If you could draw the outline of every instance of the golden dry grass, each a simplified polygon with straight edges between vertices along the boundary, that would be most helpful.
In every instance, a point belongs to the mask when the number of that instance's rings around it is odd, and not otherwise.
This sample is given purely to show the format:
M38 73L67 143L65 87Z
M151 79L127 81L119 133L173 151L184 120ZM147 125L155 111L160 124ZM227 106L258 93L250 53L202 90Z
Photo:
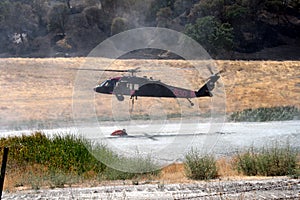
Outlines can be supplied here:
M0 85L1 100L0 113L2 124L17 124L23 122L32 122L41 121L49 126L58 121L72 121L72 96L78 80L78 73L84 73L88 75L78 84L83 85L90 79L94 85L99 81L122 74L75 71L71 69L83 67L95 68L128 69L139 67L144 70L153 70L138 75L150 76L163 82L181 87L187 87L193 90L198 90L203 83L205 78L209 77L209 72L205 66L211 65L211 62L203 61L159 60L116 60L112 62L108 59L62 58L48 58L40 59L18 58L0 59ZM300 108L300 72L300 61L224 61L215 61L216 68L226 70L222 75L222 80L226 94L226 113L251 108L281 106L291 105ZM184 98L181 105L176 99L140 98L135 105L135 115L143 114L156 111L154 107L159 103L167 114L176 114L183 110L188 114L193 114L194 110ZM112 116L112 109L120 104L108 95L96 94L94 103L98 117L103 118L108 118ZM197 112L207 112L211 102L209 98L201 98L192 101L198 103ZM200 71L190 70L191 65L203 66ZM122 104L129 105L128 96ZM86 103L91 101L83 98L81 103ZM92 86L88 86L91 90Z
M12 191L28 189L35 189L32 187L37 187L37 186L41 187L45 187L47 185L46 180L43 180L43 177L47 171L47 168L44 166L36 164L35 164L31 166L24 166L23 168L17 167L19 168L8 167L5 178L4 185L4 191Z
M21 190L34 189L33 187L45 188L49 188L51 184L51 181L47 179L47 168L44 166L35 164L31 166L26 166L22 169L18 168L18 169L9 168L6 174L4 186L4 191L8 191L12 192L14 191ZM148 176L144 177L140 177L137 181L140 183L145 183L149 182L149 178L152 180L155 180L154 183L158 182L163 184L188 183L198 182L187 178L185 174L184 163L174 163L162 169L160 175L150 177ZM127 179L125 182L115 181L100 181L92 170L79 179L71 181L72 183L72 187L87 187L99 185L107 185L130 184L133 182ZM229 180L248 179L254 177L248 177L240 175L237 171L233 169L229 159L222 159L217 160L217 165L219 173L219 180ZM66 187L71 186L66 183ZM68 182L70 183L70 179Z
M162 169L162 170L159 180L160 178L160 181L171 184L174 183L180 183L189 182L188 178L185 175L184 164L180 163L176 163L171 165L170 165Z

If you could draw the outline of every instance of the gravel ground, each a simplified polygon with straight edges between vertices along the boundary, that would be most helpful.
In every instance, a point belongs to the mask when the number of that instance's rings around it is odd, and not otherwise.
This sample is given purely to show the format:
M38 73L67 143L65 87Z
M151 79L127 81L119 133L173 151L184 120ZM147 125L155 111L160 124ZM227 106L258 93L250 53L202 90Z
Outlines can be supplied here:
M20 191L13 193L4 193L2 199L8 200L15 199L32 199L36 200L53 199L110 199L136 199L140 200L157 199L300 199L300 179L277 178L266 180L256 180L234 181L220 181L183 184L170 184L166 185L162 184L134 185L112 186L106 186L87 188L69 188L46 190L30 190Z

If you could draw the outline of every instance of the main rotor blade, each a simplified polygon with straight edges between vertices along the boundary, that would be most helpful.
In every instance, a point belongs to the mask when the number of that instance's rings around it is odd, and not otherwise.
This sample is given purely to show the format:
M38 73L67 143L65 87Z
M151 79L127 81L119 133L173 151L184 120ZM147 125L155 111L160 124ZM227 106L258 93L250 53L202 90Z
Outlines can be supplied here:
M212 76L214 73L209 65L208 67L207 65L207 68L211 74Z
M223 68L224 69L222 69L215 74L215 75L219 75L227 71Z
M140 70L138 70L139 68L125 70L121 70L107 69L100 69L86 68L82 69L78 68L67 68L70 69L75 70L90 71L100 71L115 72L128 72L133 73L140 72Z
M217 72L218 73L213 74L209 77L205 79L205 83L206 82L212 78L212 77L217 76L225 72L225 69L223 69ZM211 72L212 72L212 71L211 70Z

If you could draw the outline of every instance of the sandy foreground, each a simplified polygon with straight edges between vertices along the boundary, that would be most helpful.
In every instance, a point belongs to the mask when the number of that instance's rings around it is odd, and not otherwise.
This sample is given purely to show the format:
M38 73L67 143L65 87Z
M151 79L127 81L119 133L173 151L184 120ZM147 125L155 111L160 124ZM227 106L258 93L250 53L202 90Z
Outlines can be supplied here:
M32 190L22 191L14 193L4 193L2 200L3 199L73 199L121 199L119 200L128 199L148 200L151 199L201 199L300 199L300 179L277 178L275 177L271 179L259 180L228 181L198 182L187 184L168 184L158 183L139 185L124 185L106 186L87 188L70 188L46 190L40 190L36 191Z

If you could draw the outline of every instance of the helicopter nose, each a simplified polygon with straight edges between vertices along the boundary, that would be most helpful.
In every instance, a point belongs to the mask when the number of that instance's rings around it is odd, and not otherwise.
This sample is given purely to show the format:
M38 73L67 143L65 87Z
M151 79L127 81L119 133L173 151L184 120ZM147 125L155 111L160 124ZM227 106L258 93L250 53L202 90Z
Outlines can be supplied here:
M96 92L97 92L98 86L97 86L92 89Z

